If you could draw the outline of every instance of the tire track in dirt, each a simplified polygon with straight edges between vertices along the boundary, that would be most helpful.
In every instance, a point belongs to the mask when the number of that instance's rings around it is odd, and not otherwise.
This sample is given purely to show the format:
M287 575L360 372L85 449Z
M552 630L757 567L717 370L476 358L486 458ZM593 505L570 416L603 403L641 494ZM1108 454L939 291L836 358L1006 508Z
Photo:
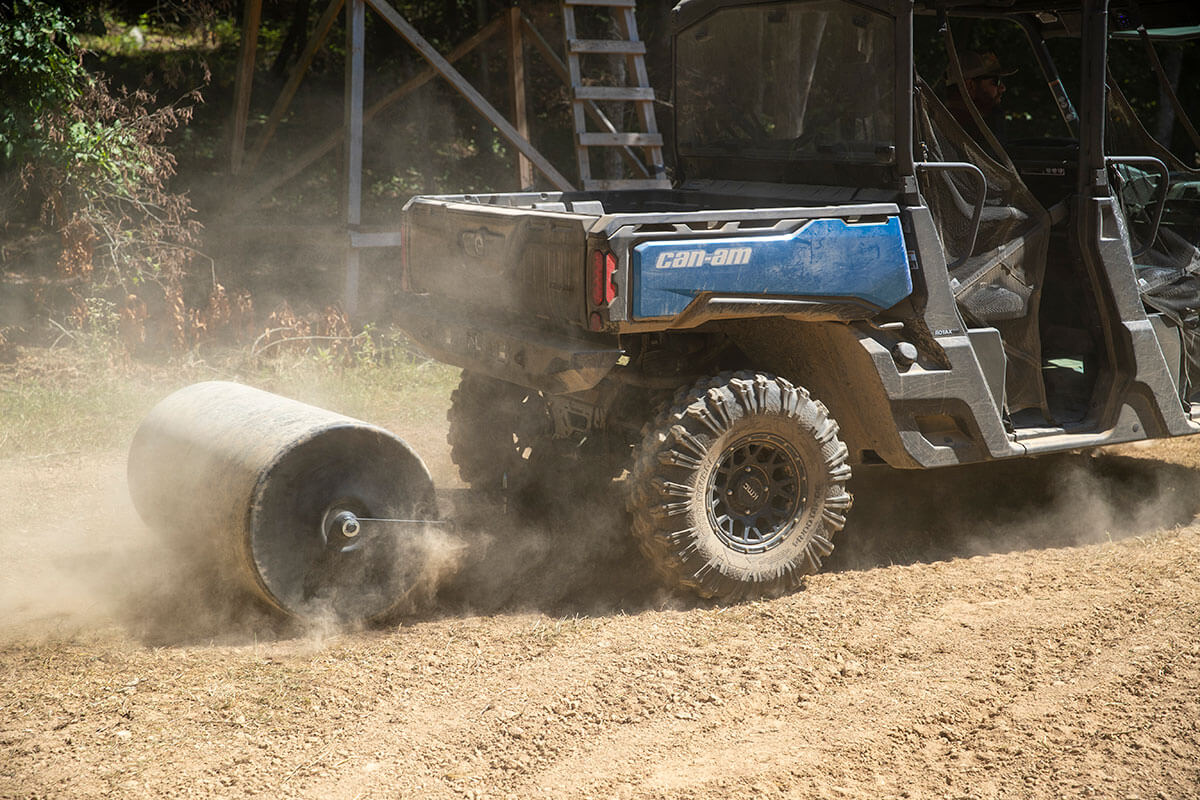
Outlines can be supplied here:
M996 650L1039 652L1037 641L1069 633L1075 622L1013 626L1014 617L1055 620L1054 609L1062 598L1054 596L1021 609L1022 598L990 602L992 607L974 608L955 599L948 604L956 609L952 615L937 612L919 617L920 630L905 643L900 636L890 659L886 651L846 640L853 652L867 660L867 665L853 664L848 671L856 678L836 687L860 698L887 698L891 702L878 703L876 729L890 730L904 751L902 732L911 731L923 745L906 753L906 758L922 758L933 773L946 772L942 765L981 749L969 744L970 721L982 706L987 708L986 719L1010 717L1006 740L1030 738L1021 730L1046 729L1046 723L1037 714L1021 714L1017 704L1023 701L1032 708L1051 709L1072 708L1075 699L1059 688L1079 680L1069 672L1056 671L1051 662L1048 676L1037 673L1026 677L1026 684L1007 698L998 695L996 681L984 673ZM862 738L847 737L846 725L824 723L823 719L860 719L852 702L821 694L816 699L816 721L796 712L784 713L794 723L787 731L768 738L770 752L785 752L796 731L805 731L805 741L840 742L823 753L830 756L863 745ZM692 739L688 747L714 755L731 740L741 745L763 738L757 730L741 731L723 725L711 744L702 748ZM931 633L958 644L951 660L939 658L944 648L929 646ZM901 794L901 786L890 786L876 773L877 792ZM993 770L996 758L983 748L979 771ZM978 624L970 627L959 621L966 610ZM968 636L954 635L957 626L975 628ZM1112 687L1102 686L1090 694L1114 694ZM675 771L688 775L688 761L684 759ZM1016 609L1016 613L995 613L1002 605ZM881 749L881 742L869 742L871 751ZM1183 630L1195 621L1194 608ZM911 642L921 642L921 650L911 650ZM869 793L872 784L868 779L861 789ZM728 778L734 768L722 762ZM970 776L967 758L961 767ZM809 776L819 782L820 770ZM1158 631L1148 630L1143 635L1156 636ZM989 727L983 717L977 726ZM717 790L720 786L707 786L704 791ZM936 714L919 710L937 708ZM866 677L856 676L861 668Z
M415 700L401 744L413 748L411 728L433 731L438 745L417 746L415 755L432 759L423 777L448 795L479 785L518 796L689 796L776 795L925 796L952 790L967 796L1061 796L1062 787L1111 793L1116 785L1136 794L1144 783L1183 791L1196 775L1178 767L1153 770L1134 745L1117 742L1103 765L1077 756L1092 753L1093 724L1105 720L1093 710L1071 711L1095 695L1120 706L1129 702L1125 682L1143 673L1111 668L1115 650L1099 650L1074 665L1051 654L1046 641L1064 640L1085 631L1115 634L1130 642L1162 638L1152 619L1130 615L1115 631L1094 608L1097 598L1122 606L1144 590L1121 580L1091 595L1076 613L1057 613L1076 590L1052 553L1042 566L1028 558L1032 580L1058 583L1062 587L1033 600L1016 594L969 605L953 597L964 578L976 578L987 596L987 574L1008 557L975 558L941 571L934 566L882 569L871 578L832 576L820 589L825 608L814 611L812 594L731 609L651 612L619 620L595 620L549 648L472 685L475 698L504 697L491 721L481 721L491 712L444 700L444 685ZM1172 642L1196 622L1194 606L1180 617ZM1195 665L1184 650L1178 658L1182 678L1196 679ZM907 590L887 596L870 583L903 583ZM998 669L1016 657L1015 688ZM385 728L366 738L387 743ZM898 636L878 632L889 619ZM313 790L322 795L335 787L318 783ZM1073 713L1083 714L1075 724L1062 724ZM1168 690L1177 694L1187 683L1182 679ZM1195 744L1175 746L1195 755Z
M1119 476L1076 483L1006 515L990 509L961 529L979 495L965 492L979 477L948 475L934 484L947 492L932 512L898 515L889 528L870 527L888 512L878 500L834 567L788 598L723 607L678 601L645 588L612 529L591 540L569 525L566 541L545 521L523 528L509 520L479 522L494 549L466 567L480 581L451 590L439 610L394 629L343 633L287 630L212 597L206 609L192 575L169 564L109 494L121 459L114 453L11 476L7 486L42 493L37 507L65 551L53 553L54 578L90 604L53 610L51 629L6 630L0 654L0 797L264 795L283 798L484 797L710 798L715 797L1188 797L1200 783L1198 622L1200 529L1167 527L1189 517L1192 470L1118 458ZM1142 503L1101 517L1120 524L1107 532L1062 526L1061 499L1092 503L1115 484ZM18 538L21 570L37 561L39 541L31 530ZM905 499L925 485L885 478ZM519 559L501 558L514 532L521 537ZM76 470L106 477L79 488ZM104 577L85 572L92 557L101 558ZM25 586L10 565L4 579Z

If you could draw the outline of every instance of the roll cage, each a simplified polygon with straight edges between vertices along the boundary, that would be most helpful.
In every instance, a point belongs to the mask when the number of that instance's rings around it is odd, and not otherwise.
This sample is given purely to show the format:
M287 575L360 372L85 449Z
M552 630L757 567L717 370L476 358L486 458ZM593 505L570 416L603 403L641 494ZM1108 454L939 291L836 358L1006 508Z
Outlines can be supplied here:
M850 148L810 146L807 126L788 127L774 109L762 115L775 125L745 147L732 140L723 151L696 149L694 100L705 96L677 72L674 95L676 164L681 183L706 179L759 181L884 192L912 214L932 214L957 313L938 312L938 325L922 310L933 305L917 280L909 312L923 315L931 333L990 330L1003 345L1004 387L997 402L1007 427L1018 439L1064 431L1095 432L1112 429L1131 402L1131 386L1161 404L1171 391L1153 362L1158 350L1146 309L1152 305L1138 282L1169 191L1168 159L1149 139L1112 151L1105 130L1112 115L1107 65L1110 36L1181 36L1177 28L1200 24L1200 5L1176 0L809 0L685 0L673 10L675 63L688 60L703 37L728 34L756 13L760 32L815 10L847 9L852 23L865 31L882 18L892 45L889 138L872 140L873 161ZM1063 137L1024 143L1016 159L980 124L986 142L973 142L915 74L913 24L918 15L951 23L966 19L1008 20L1024 29L1065 125ZM1074 96L1063 85L1046 41L1065 37L1079 41L1078 82ZM1152 188L1142 210L1150 223L1133 229L1120 181L1132 173ZM1175 375L1176 393L1186 411L1200 381ZM943 269L925 239L913 257L929 260L930 275ZM795 92L749 94L763 101L794 103ZM783 152L758 146L760 139L789 140L792 148ZM796 48L814 47L810 30L796 26ZM1048 366L1070 364L1064 390ZM850 41L850 61L863 54L862 38L838 41ZM949 32L946 47L954 70L958 61ZM748 94L724 91L730 107ZM842 130L853 114L839 111ZM709 64L709 74L721 72L720 64ZM742 56L745 71L757 68ZM818 96L803 85L805 99ZM853 105L852 96L832 100Z
M688 151L689 131L680 130L680 113L675 116L674 156L680 174L685 180L734 161L727 171L749 178L797 182L802 175L804 182L892 187L911 196L916 190L916 162L920 160L913 150L914 82L913 15L939 15L954 18L1008 19L1026 30L1068 128L1079 138L1077 174L1082 176L1078 191L1090 190L1097 170L1106 170L1104 136L1107 48L1109 35L1125 38L1138 36L1139 27L1146 29L1149 36L1167 39L1187 38L1192 30L1200 31L1200 5L1186 0L966 0L736 0L683 0L672 11L672 39L675 62L688 50L681 37L715 15L739 9L832 3L894 19L892 34L894 66L891 99L894 124L886 152L880 152L873 165L858 163L829 164L828 153L814 153L802 170L788 166L796 159L778 159L769 167L755 168L754 162L772 161L768 158L746 158L730 151L724 159L701 159ZM1081 89L1079 98L1067 96L1044 42L1059 36L1081 39ZM677 68L672 94L678 109L681 98L681 83L688 80Z

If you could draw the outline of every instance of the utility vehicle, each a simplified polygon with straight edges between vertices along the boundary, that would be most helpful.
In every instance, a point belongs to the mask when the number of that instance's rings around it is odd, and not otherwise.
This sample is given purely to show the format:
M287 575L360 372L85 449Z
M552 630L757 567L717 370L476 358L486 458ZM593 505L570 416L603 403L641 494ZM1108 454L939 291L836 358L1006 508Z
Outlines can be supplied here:
M400 323L423 349L464 371L449 413L451 453L466 483L485 491L579 497L577 489L621 475L637 543L668 585L723 599L784 593L820 566L851 516L851 473L860 464L919 469L1029 456L1200 432L1196 336L1199 184L1193 168L1148 134L1108 69L1109 47L1143 39L1148 73L1157 41L1188 41L1200 33L1197 4L1154 0L685 0L673 10L672 189L415 197L404 209ZM1023 30L1025 53L1001 53L1043 74L1046 103L1028 112L1047 129L1028 136L1004 135L972 108L980 141L946 107L938 86L962 67L956 35L981 22ZM938 36L946 56L931 69L913 55L935 51Z

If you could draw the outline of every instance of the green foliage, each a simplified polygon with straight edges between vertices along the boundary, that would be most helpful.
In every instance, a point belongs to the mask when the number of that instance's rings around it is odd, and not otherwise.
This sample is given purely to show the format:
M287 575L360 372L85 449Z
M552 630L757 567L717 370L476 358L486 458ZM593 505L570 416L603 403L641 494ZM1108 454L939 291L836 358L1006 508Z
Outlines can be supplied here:
M460 370L416 355L401 333L369 327L353 338L354 346L349 353L337 354L334 348L322 346L283 352L271 358L248 357L244 351L230 365L240 380L267 390L389 427L403 427L416 423L424 425L437 418L444 418L445 403L458 382Z
M196 310L184 303L198 228L185 195L174 193L168 188L177 163L165 143L167 135L189 121L193 103L200 102L199 92L188 92L177 102L160 106L151 92L111 88L103 75L86 70L79 40L72 33L73 22L66 14L37 0L18 0L11 13L0 18L0 63L6 63L0 84L6 102L0 114L0 204L8 219L39 229L63 242L55 272L72 287L59 295L72 307L47 307L46 316L66 318L81 336L115 338L118 315L125 321L121 336L128 346L149 352L184 348ZM146 319L156 320L156 330L146 330ZM103 307L84 298L107 298Z
M86 452L126 447L131 431L157 401L177 388L202 380L220 379L235 380L396 429L421 429L444 419L448 398L460 378L458 369L415 357L395 333L373 331L380 344L375 356L348 367L332 368L306 353L285 353L274 359L251 359L245 350L212 351L202 360L194 356L163 366L150 366L112 357L115 350L99 341L77 341L73 346L43 350L11 365L0 365L0 459L60 453L65 450ZM72 337L91 336L75 332Z
M70 151L70 142L57 142L49 135L44 122L48 113L60 110L80 95L88 78L77 56L78 43L71 31L72 23L62 12L36 0L17 0L9 18L0 18L0 62L6 66L0 74L0 95L6 99L0 114L0 146L5 160L10 162L45 156L54 151Z
M69 347L59 347L38 352L13 364L0 366L0 458L122 447L140 418L166 390L161 380L152 380L145 371L131 371L111 359L112 350L104 348L99 341L80 341ZM186 382L175 377L177 386Z
M18 0L11 17L0 21L0 62L8 66L0 76L0 92L6 99L0 115L0 140L6 171L26 170L26 177L40 176L42 184L36 187L60 215L90 204L105 194L135 198L144 186L159 184L162 178L154 172L165 163L162 155L150 151L146 145L161 137L162 122L170 125L174 120L160 120L158 132L145 124L154 115L145 112L146 95L115 96L82 66L79 41L71 31L73 22L58 10L36 0Z
M35 0L19 0L10 18L0 20L0 63L7 65L0 77L0 93L6 101L0 116L0 148L8 170L31 166L71 171L72 179L86 194L94 194L102 184L122 184L141 181L149 165L139 158L138 137L124 119L81 115L79 106L98 90L97 81L82 67L79 41L72 32L73 22L62 11ZM120 190L130 194L132 187L125 185Z

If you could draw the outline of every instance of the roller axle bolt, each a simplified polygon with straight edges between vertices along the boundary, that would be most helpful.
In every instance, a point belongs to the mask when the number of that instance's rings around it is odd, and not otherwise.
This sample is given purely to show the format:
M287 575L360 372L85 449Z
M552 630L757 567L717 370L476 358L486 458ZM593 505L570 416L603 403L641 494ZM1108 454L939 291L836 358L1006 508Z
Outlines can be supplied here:
M342 535L347 538L355 538L361 531L361 524L359 519L352 512L346 511L342 511L335 515L331 527L335 530L339 530Z

